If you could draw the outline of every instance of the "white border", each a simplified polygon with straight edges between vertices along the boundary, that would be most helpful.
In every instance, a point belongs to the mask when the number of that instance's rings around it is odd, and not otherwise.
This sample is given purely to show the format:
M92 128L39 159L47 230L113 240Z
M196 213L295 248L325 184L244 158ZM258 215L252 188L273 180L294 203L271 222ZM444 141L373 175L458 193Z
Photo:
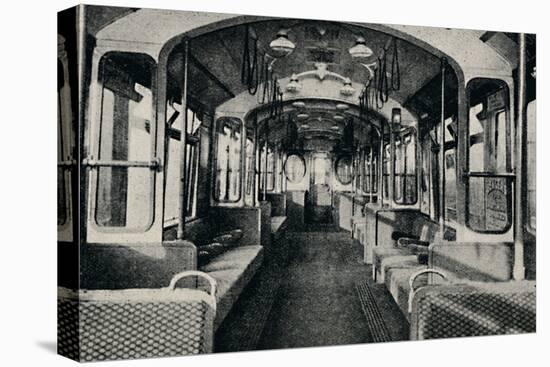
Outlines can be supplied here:
M56 104L55 99L56 41L56 11L72 6L77 2L58 0L46 2L17 1L5 3L0 24L2 28L2 112L0 149L5 164L1 181L2 245L1 260L2 298L0 328L1 360L5 366L20 365L61 366L75 364L55 354L56 322L56 176L54 167L56 160ZM540 264L549 262L545 218L539 209L538 224L539 261L538 274L538 335L497 337L317 348L160 359L98 364L108 366L237 366L306 365L325 366L343 365L462 366L519 366L543 365L539 361L547 354L548 320L547 272ZM531 0L509 2L502 0L480 1L463 0L454 2L395 0L388 2L339 0L330 2L315 1L275 0L271 2L252 0L215 1L193 0L180 1L157 0L111 0L92 3L124 6L161 8L369 22L407 24L530 32L538 33L538 97L545 99L541 85L550 85L544 69L547 64L542 40L549 35L544 27L548 22L544 2ZM549 136L545 116L545 103L538 103L538 156L541 163L549 145L542 140ZM549 187L547 170L539 164L538 175L538 208L549 207L548 195L542 188Z

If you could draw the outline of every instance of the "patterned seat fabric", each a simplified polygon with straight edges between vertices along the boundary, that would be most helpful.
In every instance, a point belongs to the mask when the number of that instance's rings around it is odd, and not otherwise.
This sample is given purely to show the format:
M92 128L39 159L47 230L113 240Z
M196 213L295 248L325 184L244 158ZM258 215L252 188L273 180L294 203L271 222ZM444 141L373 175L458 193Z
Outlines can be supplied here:
M415 340L454 337L528 333L536 332L536 285L534 281L523 281L521 282L504 282L455 284L421 288L415 295L412 305L411 320L411 339Z
M199 269L205 272L217 280L218 290L216 294L217 305L217 312L214 324L216 330L229 312L239 296L262 264L264 250L262 246L240 246L227 251L217 257L206 265Z
M213 338L212 330L215 307L210 296L205 292L189 289L178 289L174 290L160 289L102 290L73 292L61 288L58 299L58 343L59 353L81 361L95 361L159 357L205 353L212 352Z

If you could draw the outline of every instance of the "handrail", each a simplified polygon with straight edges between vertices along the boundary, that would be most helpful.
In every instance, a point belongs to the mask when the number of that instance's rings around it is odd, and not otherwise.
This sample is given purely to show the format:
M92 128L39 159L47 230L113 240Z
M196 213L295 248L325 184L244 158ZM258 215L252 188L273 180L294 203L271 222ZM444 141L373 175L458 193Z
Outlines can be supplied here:
M429 273L434 274L441 276L444 280L448 280L447 275L443 272L439 270L435 269L422 269L412 274L409 279L409 287L410 289L408 303L408 312L411 313L412 311L412 303L415 293L417 290L414 289L414 282L418 276Z
M211 276L206 273L200 271L194 270L187 271L181 272L173 276L167 289L173 291L176 289L176 285L178 281L186 277L196 276L201 277L205 279L209 282L210 287L210 291L209 293L212 298L214 298L216 293L217 287L217 283L215 279Z

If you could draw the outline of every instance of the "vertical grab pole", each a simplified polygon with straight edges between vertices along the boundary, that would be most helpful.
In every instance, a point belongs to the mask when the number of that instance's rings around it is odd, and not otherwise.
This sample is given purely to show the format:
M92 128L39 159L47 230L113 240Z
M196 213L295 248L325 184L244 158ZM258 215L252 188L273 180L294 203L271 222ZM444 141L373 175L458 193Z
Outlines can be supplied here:
M266 120L265 133L265 152L264 167L263 190L262 200L266 202L267 196L267 182L268 182L267 178L268 172L267 173L268 165L268 137L269 133L268 129L269 125L269 120Z
M389 194L389 200L390 204L395 198L394 196L395 194L394 190L395 180L395 161L396 157L395 146L395 138L393 130L393 122L390 122L389 126L390 138L390 159L389 186L388 190Z
M445 75L447 63L447 59L442 57L441 62L441 111L439 137L440 144L439 155L439 209L439 231L442 238L443 238L445 229L445 160Z
M523 206L526 201L524 193L525 181L524 148L526 109L526 53L525 34L520 32L519 38L518 73L518 87L516 135L516 150L515 195L514 249L514 260L513 275L515 280L522 280L525 278L524 255L523 221L524 213Z
M374 195L373 194L374 189L373 170L373 166L374 156L373 158L374 151L372 145L370 146L369 157L369 203L372 203Z
M256 114L254 120L254 152L253 172L254 176L253 183L253 206L255 207L259 198L258 191L257 187L259 186L259 171L260 171L259 167L261 163L259 155L259 144L258 119Z
M177 232L177 239L183 239L186 213L187 210L186 205L186 167L187 151L186 147L187 133L187 97L188 75L188 61L189 41L185 39L184 46L183 73L182 98L182 112L183 124L180 139L180 155L181 159L180 174L179 197L180 208Z
M381 122L380 131L380 143L379 170L379 183L378 181L379 187L379 199L380 207L383 207L384 195L384 183L385 179L384 174L384 164L385 166L384 160L385 156L384 143L384 127L383 122Z

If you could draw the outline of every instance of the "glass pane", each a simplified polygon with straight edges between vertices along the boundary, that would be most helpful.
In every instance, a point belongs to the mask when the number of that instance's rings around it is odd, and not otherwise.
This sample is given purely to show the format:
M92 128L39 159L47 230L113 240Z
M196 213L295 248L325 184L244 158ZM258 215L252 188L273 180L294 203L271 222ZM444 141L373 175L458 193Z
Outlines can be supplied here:
M352 165L352 158L349 156L345 156L338 158L336 165L336 177L340 183L346 185L351 183L352 181L353 168Z
M186 218L190 219L195 216L195 209L196 185L198 162L198 148L199 144L189 144L189 142L186 146L187 151L186 154L186 160L187 158L185 169L186 167Z
M154 128L151 124L152 116L152 62L147 56L136 54L117 53L107 55L102 59L100 75L103 88L102 96L100 136L98 159L105 161L127 161L150 162L152 158L153 134ZM140 228L146 227L151 218L153 198L151 194L153 173L150 168L102 167L98 169L96 218L98 226L106 226Z
M172 138L168 140L167 154L166 173L165 192L164 217L164 223L171 222L178 219L180 207L179 202L179 183L181 162L180 149L180 141Z
M151 219L152 186L153 176L153 171L147 167L98 167L97 193L96 212L96 221L99 226L118 227L141 228L147 227Z
M62 167L58 167L57 170L57 224L62 225L66 222L67 218L67 197L65 175L64 177L65 169Z
M241 162L241 123L238 119L223 118L217 121L216 136L216 151L217 155L216 164L215 196L216 200L234 202L240 199L241 172L240 168Z
M394 199L396 203L401 204L410 205L416 203L417 199L416 157L416 137L414 132L411 128L412 133L402 134L398 134L395 139L395 164L394 187Z
M384 147L383 168L382 166L383 172L383 196L385 200L389 199L389 195L390 173L390 159L391 155L390 151L390 147L389 143L386 143Z
M496 167L497 172L507 172L507 156L506 158L507 149L506 112L501 110L496 116L494 136L494 140L496 157Z
M292 154L287 158L284 169L287 178L289 182L294 183L298 183L302 180L305 175L306 169L304 160L300 155Z
M470 142L469 165L471 172L483 172L485 168L484 165L484 131L485 119L482 119L483 115L482 113L483 109L483 105L480 103L470 108L469 124Z
M470 177L469 184L468 219L468 226L472 229L479 232L503 232L507 230L511 224L511 179L504 177Z
M527 109L527 178L528 200L528 224L532 229L536 229L536 99L528 104Z
M246 173L245 182L245 200L247 204L252 205L253 203L253 188L255 175L254 170L254 143L252 139L246 139L246 170L245 175Z
M457 220L457 208L456 185L456 170L455 153L455 149L452 149L445 152L445 214L445 220Z
M422 145L422 160L421 189L421 211L427 215L431 216L431 197L432 193L431 182L431 168L430 164L431 158L431 142L428 136L424 141Z
M330 176L330 160L325 156L315 156L313 159L313 184L317 184L328 185Z

